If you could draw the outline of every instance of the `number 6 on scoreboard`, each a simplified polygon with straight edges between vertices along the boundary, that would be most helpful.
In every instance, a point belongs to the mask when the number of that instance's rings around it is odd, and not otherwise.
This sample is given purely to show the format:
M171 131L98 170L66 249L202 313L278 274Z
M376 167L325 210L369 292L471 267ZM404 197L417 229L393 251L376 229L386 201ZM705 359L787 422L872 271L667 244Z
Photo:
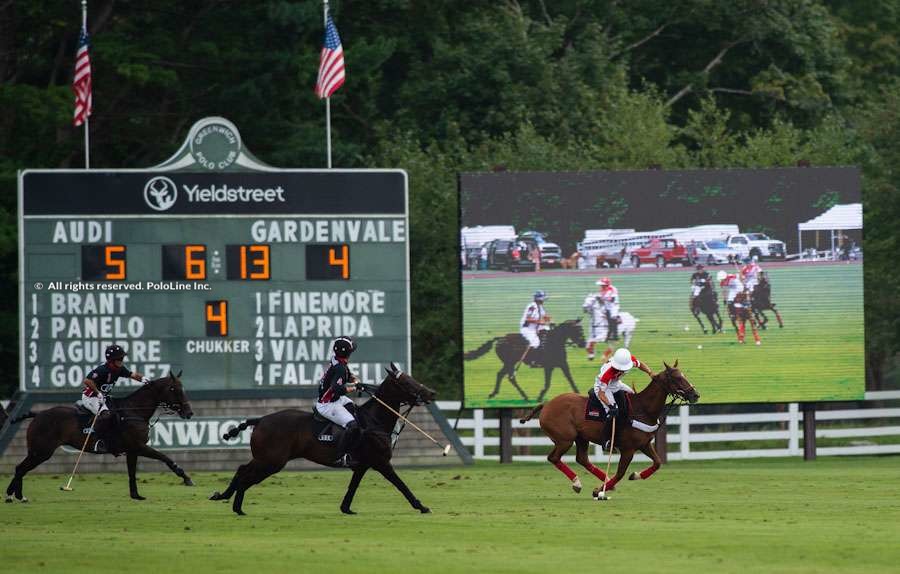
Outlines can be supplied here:
M228 335L228 317L227 313L228 309L227 300L214 300L205 302L205 315L206 335L209 337L224 337Z

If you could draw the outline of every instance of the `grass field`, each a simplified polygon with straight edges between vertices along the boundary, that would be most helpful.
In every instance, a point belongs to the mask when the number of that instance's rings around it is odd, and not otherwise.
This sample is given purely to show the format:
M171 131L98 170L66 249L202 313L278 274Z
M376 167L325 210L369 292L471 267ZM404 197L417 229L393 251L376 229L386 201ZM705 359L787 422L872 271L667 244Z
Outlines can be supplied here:
M592 502L587 472L579 472L587 490L575 496L565 478L548 464L522 463L501 466L495 463L431 470L400 470L401 477L434 513L421 516L379 475L367 474L356 497L356 516L344 516L337 509L350 476L348 472L283 472L248 492L245 517L235 517L227 504L205 500L226 482L226 473L195 474L196 488L183 488L171 474L140 473L145 502L128 500L126 474L77 476L73 493L59 492L62 476L30 476L24 486L31 503L0 505L0 572L219 572L320 572L361 573L400 572L456 573L487 572L594 572L604 570L677 573L682 572L896 572L900 558L900 457L830 458L808 462L793 459L685 462L668 464L648 481L622 483L608 502Z
M776 402L861 399L864 391L864 329L862 299L862 266L858 264L820 264L773 267L768 270L773 287L773 297L784 319L785 329L778 328L773 314L769 313L769 329L761 332L762 345L756 348L748 329L747 344L739 346L723 305L720 311L727 331L723 335L704 335L688 309L690 269L652 270L611 275L620 292L621 308L640 319L630 349L655 370L661 369L663 361L673 362L677 358L686 375L701 393L701 403ZM557 322L584 316L580 307L586 295L595 291L599 273L527 273L468 278L463 281L464 350L469 352L494 337L517 331L522 312L537 288L548 292L545 308ZM464 362L466 404L473 407L518 406L525 404L510 383L504 382L496 399L487 399L501 364L493 350L480 358ZM583 393L590 387L599 368L598 362L588 362L585 351L569 348L568 357L575 381ZM517 378L530 399L534 400L544 383L543 369L520 367ZM560 372L555 372L548 397L571 390ZM635 373L626 379L640 389L648 381L642 373Z

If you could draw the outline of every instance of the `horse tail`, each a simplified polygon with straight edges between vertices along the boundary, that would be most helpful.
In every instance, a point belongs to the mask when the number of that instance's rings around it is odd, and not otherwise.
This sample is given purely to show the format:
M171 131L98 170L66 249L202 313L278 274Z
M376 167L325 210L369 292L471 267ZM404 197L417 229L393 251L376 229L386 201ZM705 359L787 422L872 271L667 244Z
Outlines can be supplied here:
M36 417L38 414L31 411L29 411L24 414L14 418L10 422L10 424L15 424L27 419Z
M472 360L476 359L480 357L489 351L495 342L501 339L503 337L496 337L488 341L478 348L476 350L464 353L464 360Z
M520 419L520 424L524 424L526 422L530 420L542 410L545 404L546 403L542 403L537 406L525 417Z
M237 437L239 434L247 428L256 425L260 422L261 418L251 418L241 423L224 434L222 438L225 440L230 440Z

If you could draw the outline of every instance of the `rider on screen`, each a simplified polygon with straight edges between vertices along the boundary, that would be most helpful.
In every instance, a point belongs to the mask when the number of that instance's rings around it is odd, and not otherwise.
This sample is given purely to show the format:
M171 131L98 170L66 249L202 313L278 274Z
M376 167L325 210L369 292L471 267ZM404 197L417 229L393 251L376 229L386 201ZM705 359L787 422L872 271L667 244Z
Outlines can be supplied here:
M128 378L145 383L150 381L139 372L133 372L124 367L124 359L127 354L121 346L114 344L107 347L105 351L106 362L98 366L89 372L83 383L83 390L81 402L84 407L97 417L94 427L96 433L99 438L95 441L94 450L98 453L112 453L116 450L112 444L116 419L109 410L106 400L119 378Z
M543 304L547 297L546 293L543 290L539 290L534 293L533 300L525 309L520 324L520 334L528 341L528 346L519 362L524 361L526 357L532 349L538 349L542 343L541 333L549 329L550 316L545 311Z

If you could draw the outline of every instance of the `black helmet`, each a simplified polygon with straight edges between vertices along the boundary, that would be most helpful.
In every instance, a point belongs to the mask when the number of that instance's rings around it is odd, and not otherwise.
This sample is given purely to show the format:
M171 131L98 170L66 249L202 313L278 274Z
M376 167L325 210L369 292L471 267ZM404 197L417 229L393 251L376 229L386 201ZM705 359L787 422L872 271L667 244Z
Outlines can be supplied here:
M124 359L126 353L124 349L120 346L114 344L107 347L105 351L105 356L108 361L112 361Z
M347 359L357 348L356 344L349 336L341 336L336 339L333 344L332 349L336 357Z

